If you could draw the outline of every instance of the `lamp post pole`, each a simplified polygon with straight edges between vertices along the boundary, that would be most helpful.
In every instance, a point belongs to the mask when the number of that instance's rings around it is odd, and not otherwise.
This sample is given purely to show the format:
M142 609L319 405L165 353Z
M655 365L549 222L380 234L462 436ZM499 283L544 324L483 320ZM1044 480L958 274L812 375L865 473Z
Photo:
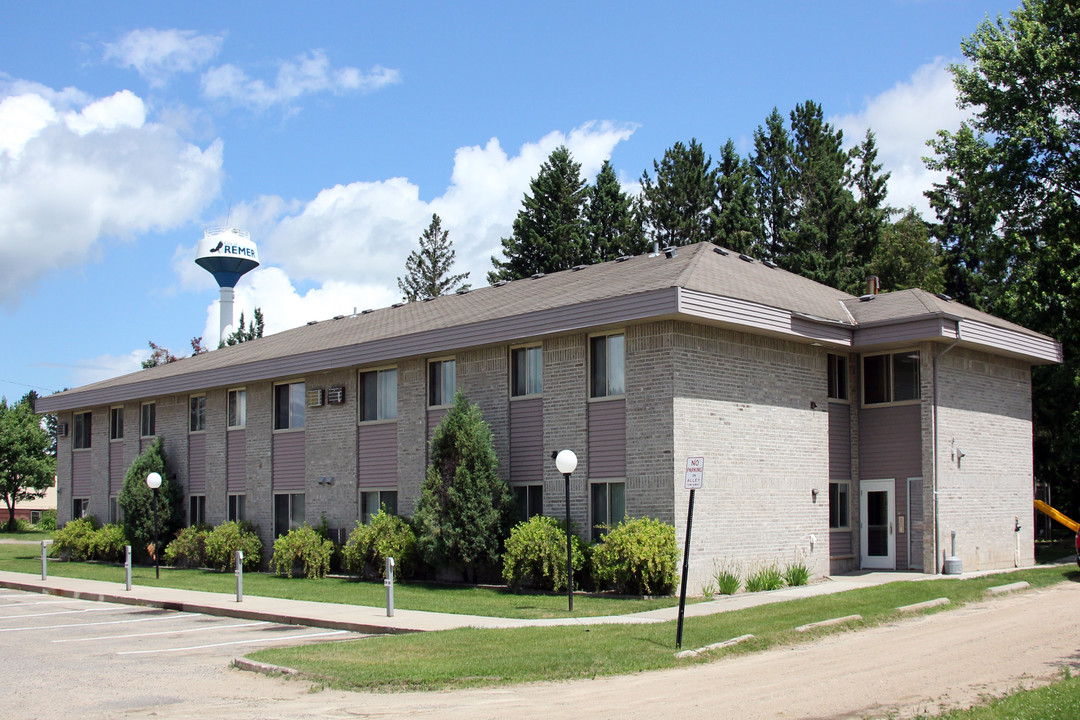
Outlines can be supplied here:
M152 518L154 534L154 546L155 574L156 578L160 579L160 570L158 540L157 505L157 490L160 486L162 482L162 477L158 472L153 472L147 475L146 482L152 493Z
M567 558L567 579L568 611L573 612L573 585L572 552L570 520L570 481L571 475L576 468L577 460L575 453L569 450L562 450L555 455L556 468L563 474L565 485L565 511Z

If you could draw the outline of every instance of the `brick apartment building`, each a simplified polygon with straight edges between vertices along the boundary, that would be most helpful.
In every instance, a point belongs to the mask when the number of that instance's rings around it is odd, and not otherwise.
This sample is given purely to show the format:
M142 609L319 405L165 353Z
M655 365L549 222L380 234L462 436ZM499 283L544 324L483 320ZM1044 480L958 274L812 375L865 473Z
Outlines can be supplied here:
M303 521L347 529L385 503L408 516L414 509L425 472L428 441L457 389L478 405L492 428L502 476L513 486L522 514L564 515L563 481L550 458L552 451L572 449L580 460L571 485L571 517L585 537L600 524L646 515L674 524L681 544L689 501L682 479L687 457L705 457L704 487L696 492L689 591L700 589L718 563L805 560L818 576L865 567L939 572L953 530L965 570L1033 564L1031 367L1061 361L1061 346L1052 339L919 289L855 297L716 246L699 244L335 318L43 398L37 410L58 413L66 433L58 441L59 522L85 513L114 520L124 472L148 441L163 437L171 475L183 485L190 522L244 518L257 523L265 541Z

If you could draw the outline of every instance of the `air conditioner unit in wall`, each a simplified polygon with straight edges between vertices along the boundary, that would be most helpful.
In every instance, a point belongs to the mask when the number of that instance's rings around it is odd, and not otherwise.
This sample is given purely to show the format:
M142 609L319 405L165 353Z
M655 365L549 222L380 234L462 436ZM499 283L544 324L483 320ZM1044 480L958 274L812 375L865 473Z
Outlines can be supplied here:
M324 405L324 390L320 388L318 389L312 389L307 391L307 403L308 407L318 407Z
M326 398L327 404L343 404L345 400L345 388L342 386L328 388Z
M68 423L57 423L57 437L66 437L68 433Z

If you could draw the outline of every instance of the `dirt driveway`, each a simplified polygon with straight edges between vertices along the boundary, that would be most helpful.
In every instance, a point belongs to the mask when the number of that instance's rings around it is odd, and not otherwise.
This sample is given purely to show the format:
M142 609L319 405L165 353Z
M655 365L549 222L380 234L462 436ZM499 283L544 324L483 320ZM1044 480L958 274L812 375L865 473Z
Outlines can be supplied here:
M936 615L911 619L865 631L842 634L816 642L683 669L614 678L491 689L433 693L371 694L311 690L308 683L264 677L225 668L207 675L197 687L186 687L167 703L128 708L115 716L170 718L213 717L246 718L355 718L360 717L511 718L551 717L568 718L834 718L900 717L976 701L983 694L1001 694L1019 686L1045 683L1064 666L1080 671L1080 583L1064 583L1053 588L1005 596ZM86 686L79 692L96 692Z

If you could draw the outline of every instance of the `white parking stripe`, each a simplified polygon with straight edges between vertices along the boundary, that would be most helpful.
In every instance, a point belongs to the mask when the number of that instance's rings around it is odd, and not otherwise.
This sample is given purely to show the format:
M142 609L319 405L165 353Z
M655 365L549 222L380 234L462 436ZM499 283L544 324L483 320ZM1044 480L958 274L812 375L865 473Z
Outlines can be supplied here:
M121 608L111 607L103 608L90 608L78 610L74 610L45 613L41 613L13 616L6 616L0 617L0 621L5 620L20 620L26 618L42 617L60 615L86 613L93 612L116 611Z
M187 615L172 615L168 616L123 620L107 621L58 625L51 625L22 628L0 628L0 633L11 632L20 632L40 630L47 630L67 628L73 628L143 622L177 620L191 617Z
M136 633L121 635L114 635L85 638L73 638L56 640L50 641L53 643L64 643L107 640L154 636L161 635L171 635L184 633L217 631L223 629L250 627L271 624L266 621L253 622L229 625L218 625L206 627L178 630L172 630L144 633Z
M0 606L0 608L11 608L35 605L64 604L85 603L91 601L72 599L68 600L51 600L30 602L10 603L6 603Z
M116 653L120 655L151 654L177 652L235 645L253 644L265 642L281 642L287 640L295 640L336 635L347 634L351 631L340 630L318 633L313 633L305 635L296 635L284 637L263 638L252 640L237 641L194 646L151 650L123 651Z

